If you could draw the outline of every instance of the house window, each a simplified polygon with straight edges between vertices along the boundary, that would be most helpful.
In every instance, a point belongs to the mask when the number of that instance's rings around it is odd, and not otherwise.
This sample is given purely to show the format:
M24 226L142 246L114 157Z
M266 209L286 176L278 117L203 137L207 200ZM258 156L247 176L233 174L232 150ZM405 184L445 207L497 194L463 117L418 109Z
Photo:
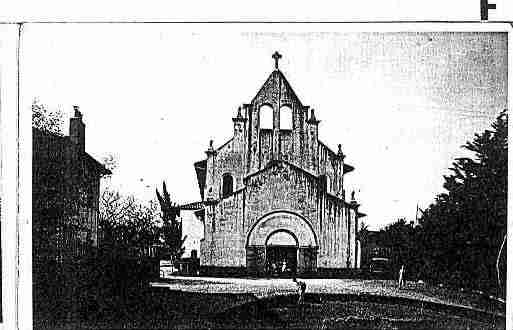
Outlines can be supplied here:
M223 175L222 190L222 196L223 198L228 196L232 194L233 192L233 179L232 175L227 173Z

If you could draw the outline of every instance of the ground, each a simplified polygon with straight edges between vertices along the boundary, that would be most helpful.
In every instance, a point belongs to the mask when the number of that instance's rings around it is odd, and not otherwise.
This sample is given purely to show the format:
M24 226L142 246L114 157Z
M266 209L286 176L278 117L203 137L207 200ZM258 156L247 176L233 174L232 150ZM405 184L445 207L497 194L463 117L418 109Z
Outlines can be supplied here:
M299 279L307 284L305 303L297 306L297 286L289 279L260 279L193 277L175 277L152 282L150 288L142 294L137 293L115 314L109 311L104 317L81 322L71 321L58 324L40 324L35 329L110 329L114 328L135 329L226 329L286 328L303 329L329 329L334 328L357 329L505 329L504 316L497 316L498 309L490 310L477 295L448 289L410 282L404 288L398 289L395 281L343 279Z
M482 299L479 295L460 292L447 288L435 287L421 283L406 281L404 288L398 288L397 281L389 280L332 279L299 279L307 284L306 293L331 294L363 294L407 298L470 308L485 309ZM165 287L172 290L201 293L210 293L249 294L253 295L255 300L280 295L296 293L296 286L291 279L259 279L237 278L193 277L172 276L162 281L150 283L154 287Z

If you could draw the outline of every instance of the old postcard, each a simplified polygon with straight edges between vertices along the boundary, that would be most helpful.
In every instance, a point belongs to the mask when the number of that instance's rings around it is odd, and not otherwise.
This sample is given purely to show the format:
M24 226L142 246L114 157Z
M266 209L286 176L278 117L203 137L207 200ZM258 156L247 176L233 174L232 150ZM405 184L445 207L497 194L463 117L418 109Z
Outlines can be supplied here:
M43 21L2 25L3 85L14 82L2 100L2 279L4 324L24 329L277 329L506 329L508 134L508 61L511 57L511 25L504 23L345 23L341 21L260 20L133 22L114 21L51 22ZM481 5L481 22L488 20L497 6L484 1Z

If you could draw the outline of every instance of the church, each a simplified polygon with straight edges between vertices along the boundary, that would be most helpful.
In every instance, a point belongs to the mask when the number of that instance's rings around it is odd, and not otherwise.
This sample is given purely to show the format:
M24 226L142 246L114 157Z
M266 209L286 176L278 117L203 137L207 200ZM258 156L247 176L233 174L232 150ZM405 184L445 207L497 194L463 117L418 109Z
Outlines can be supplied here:
M358 211L359 206L353 192L348 200L344 186L344 175L354 170L354 166L347 164L340 143L336 152L319 140L319 122L313 109L301 102L279 67L280 54L276 51L272 56L274 60L274 69L251 102L239 107L233 120L233 137L216 147L212 140L206 152L206 158L194 164L202 201L194 204L198 217L203 220L204 236L200 243L200 264L203 269L243 269L247 274L264 275L271 273L310 274L326 270L331 271L359 267L358 221L364 214Z

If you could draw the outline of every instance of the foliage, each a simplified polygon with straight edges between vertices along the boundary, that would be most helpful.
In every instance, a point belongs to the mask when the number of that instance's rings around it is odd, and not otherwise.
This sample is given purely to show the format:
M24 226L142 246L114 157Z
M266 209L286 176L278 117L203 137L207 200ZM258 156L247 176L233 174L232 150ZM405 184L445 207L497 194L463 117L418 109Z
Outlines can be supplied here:
M86 168L80 158L66 157L68 150L62 135L62 113L49 111L35 100L33 104L33 126L37 128L33 142L34 153L33 158L33 235L34 323L79 317L83 319L99 316L126 318L134 314L130 306L141 300L149 289L147 281L159 275L158 260L146 257L147 248L159 241L159 220L156 202L142 203L131 196L124 196L110 188L103 189L99 201L99 250L93 247L89 225L79 214L97 207L97 196L91 194L96 185L90 191ZM115 169L117 160L111 155L104 158L105 165L111 170Z
M361 225L359 230L357 234L358 235L357 239L363 244L367 243L369 232L368 225L363 222L361 222Z
M79 307L80 319L111 318L117 319L130 317L134 313L131 306L136 302L141 300L148 290L148 281L158 276L158 260L149 254L147 249L159 242L159 222L156 202L152 201L148 204L140 202L132 196L125 196L111 188L106 187L101 194L99 202L100 211L99 224L101 235L98 252L85 258L81 263L74 266L73 274L78 279L74 282L79 296L72 303Z
M39 129L43 131L53 133L62 136L63 134L62 127L63 129L63 113L59 110L53 111L49 111L45 105L41 104L37 98L34 98L32 105L32 126Z
M102 242L102 246L107 249L121 253L140 253L149 247L159 242L159 227L157 209L156 203L152 201L148 204L141 203L132 196L122 196L119 192L106 188L102 193L100 197L100 227L103 235Z
M412 272L413 263L410 261L415 260L415 229L412 222L408 223L402 218L391 224L390 224L382 231L383 241L387 242L393 257L392 262L394 269L398 269L403 265L405 265L408 272Z
M109 153L102 158L102 163L106 169L107 169L112 172L114 172L118 167L118 157L111 153Z
M39 280L49 278L51 263L56 262L58 266L66 259L80 259L88 250L93 248L93 236L95 231L82 215L88 209L94 206L94 199L90 189L92 185L87 176L87 168L78 158L70 157L68 146L62 136L62 112L58 111L51 112L35 98L32 105L32 111L33 127L38 128L34 132L33 138L32 177L32 202L34 269L34 277L38 290L45 285L39 285Z
M400 220L384 229L384 240L396 248L394 252L398 262L405 262L411 265L410 274L422 279L487 290L504 289L497 287L496 265L499 251L506 234L507 215L507 113L503 111L489 129L480 134L476 134L473 140L462 147L472 153L474 157L459 158L454 161L451 174L444 177L446 192L439 194L433 203L423 213L416 228ZM505 279L505 261L498 269L504 273L501 277Z
M169 253L170 260L173 262L178 259L183 255L185 249L183 245L186 239L186 236L182 238L182 224L179 220L180 210L178 206L171 201L170 196L167 190L165 182L163 182L163 189L162 196L157 189L156 191L157 197L160 204L163 223L161 230L163 241Z

